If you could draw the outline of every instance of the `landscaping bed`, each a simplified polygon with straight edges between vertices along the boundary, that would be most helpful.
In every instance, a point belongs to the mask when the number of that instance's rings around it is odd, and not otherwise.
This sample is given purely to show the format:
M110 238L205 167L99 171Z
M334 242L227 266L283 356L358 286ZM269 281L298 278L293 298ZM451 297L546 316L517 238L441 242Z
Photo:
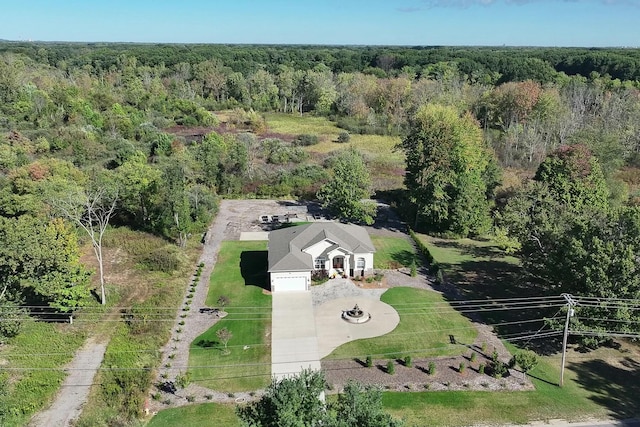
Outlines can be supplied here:
M421 358L413 360L410 367L405 365L403 360L393 360L394 368L394 374L387 373L388 359L376 359L372 361L372 367L366 367L366 360L357 359L339 360L322 360L322 368L326 375L327 381L335 391L340 391L348 380L355 379L362 383L377 385L388 391L416 392L453 390L506 391L513 391L532 390L534 385L519 371L511 370L509 375L502 378L495 378L478 372L480 364L490 364L490 358L483 356L478 357L475 362L470 362L470 356L461 356L451 357ZM429 374L430 364L434 365L434 374ZM465 368L460 372L460 363L464 363Z

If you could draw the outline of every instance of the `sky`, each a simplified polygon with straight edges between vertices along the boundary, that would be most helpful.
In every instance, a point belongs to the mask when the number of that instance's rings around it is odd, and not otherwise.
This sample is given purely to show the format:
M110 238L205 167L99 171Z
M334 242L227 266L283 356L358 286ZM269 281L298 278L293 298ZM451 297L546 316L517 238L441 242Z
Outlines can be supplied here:
M436 45L529 46L640 47L640 0L92 0L2 0L0 39L13 40L99 42L200 43L369 45Z

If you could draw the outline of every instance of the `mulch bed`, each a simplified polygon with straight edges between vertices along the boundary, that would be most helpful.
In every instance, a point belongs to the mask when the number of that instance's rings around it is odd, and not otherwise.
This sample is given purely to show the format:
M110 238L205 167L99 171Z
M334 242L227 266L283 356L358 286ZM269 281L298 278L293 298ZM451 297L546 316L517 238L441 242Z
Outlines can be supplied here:
M411 367L406 367L401 360L394 360L395 374L386 373L388 359L374 360L372 367L367 368L364 359L340 360L322 360L321 365L326 375L327 381L334 391L340 391L348 380L352 379L364 384L376 385L386 390L393 391L411 391L472 390L497 391L532 390L533 386L521 371L509 370L509 374L502 378L494 378L486 374L479 374L478 369L480 364L488 365L489 361L486 357L479 357L474 363L470 362L470 358L464 356L421 359L414 359ZM430 362L435 363L435 373L429 376L428 372ZM464 372L458 372L461 361L465 364Z

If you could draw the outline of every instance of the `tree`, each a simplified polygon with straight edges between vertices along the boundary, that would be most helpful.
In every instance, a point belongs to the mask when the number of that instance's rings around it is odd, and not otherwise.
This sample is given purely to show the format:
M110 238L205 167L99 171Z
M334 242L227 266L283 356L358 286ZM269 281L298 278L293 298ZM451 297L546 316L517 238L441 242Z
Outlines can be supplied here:
M515 362L522 370L526 377L528 372L537 366L538 362L538 358L536 353L530 350L525 350L523 351L519 351L513 356Z
M405 181L411 202L416 206L415 228L421 219L426 221L427 225L438 231L450 231L461 236L480 233L486 230L489 224L489 206L487 198L488 188L484 179L490 156L483 143L481 131L476 121L468 114L459 116L455 108L429 104L420 108L414 116L407 136L399 146L404 152L406 160L406 170Z
M11 310L9 306L28 302L32 305L46 303L52 307L64 312L71 311L82 305L85 299L89 295L88 286L89 273L81 266L77 238L74 229L59 218L48 220L24 215L18 218L8 218L0 217L0 305L5 306L12 314L6 317L11 318L20 315L19 311Z
M101 304L106 304L103 251L102 242L105 231L114 212L118 199L118 191L114 188L109 188L107 183L94 188L78 189L51 201L54 208L57 212L71 221L87 233L91 241L94 254L98 262L99 270Z
M321 372L306 370L299 375L283 379L279 381L274 379L267 388L263 397L259 400L237 408L237 414L245 427L313 427L323 425L323 421L327 418L323 403L320 399L325 387L325 378Z
M237 408L237 413L244 426L253 427L349 427L353 426L370 427L401 427L402 423L384 412L382 405L382 395L380 389L369 386L363 386L350 380L335 402L325 407L321 399L325 384L324 374L320 371L311 371L307 370L296 376L272 382L260 400Z
M584 147L564 147L549 156L541 165L533 182L509 200L497 219L499 224L521 245L520 253L524 269L540 285L553 294L565 292L588 297L622 299L613 306L598 303L575 308L579 315L572 318L572 329L588 331L593 336L582 339L584 345L595 346L608 339L606 331L612 329L612 324L601 319L617 320L616 331L640 331L640 314L626 303L625 299L633 300L640 295L640 259L636 256L640 248L640 207L612 208L608 201L608 192L599 163Z
M229 340L233 338L233 336L232 332L225 327L224 327L216 331L216 335L219 340L223 343L224 347L224 354L229 354L229 352L227 346Z
M400 427L404 424L399 420L394 419L390 414L384 412L382 402L382 393L379 388L372 386L364 386L350 379L345 386L343 392L339 394L335 403L329 405L329 410L333 418L327 425L334 427L348 427L352 426L373 427Z
M362 200L370 197L370 187L371 183L369 174L363 158L355 149L349 148L338 153L333 160L333 178L318 191L317 196L323 203L323 207L327 208L335 215L345 220L360 222L372 225L376 212L376 205L371 202Z

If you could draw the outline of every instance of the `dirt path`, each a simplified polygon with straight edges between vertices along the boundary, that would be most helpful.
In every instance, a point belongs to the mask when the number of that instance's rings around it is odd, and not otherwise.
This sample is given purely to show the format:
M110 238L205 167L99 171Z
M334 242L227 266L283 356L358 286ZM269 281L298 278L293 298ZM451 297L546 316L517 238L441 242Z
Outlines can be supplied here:
M86 401L96 373L103 359L107 344L106 342L98 343L91 337L78 352L66 369L69 374L66 378L50 408L37 414L30 420L29 427L64 427L69 426L79 416Z

